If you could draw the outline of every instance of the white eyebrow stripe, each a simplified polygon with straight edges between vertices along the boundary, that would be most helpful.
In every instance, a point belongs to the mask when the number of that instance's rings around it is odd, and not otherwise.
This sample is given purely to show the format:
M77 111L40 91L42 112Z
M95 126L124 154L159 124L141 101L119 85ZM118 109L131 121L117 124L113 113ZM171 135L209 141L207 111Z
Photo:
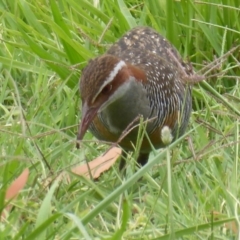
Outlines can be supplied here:
M126 66L126 63L122 60L120 61L115 65L113 69L110 73L110 74L106 79L101 87L93 99L92 102L92 104L103 89L106 86L111 82L112 82L118 73L122 68L122 67Z
M103 86L105 86L111 82L113 81L113 80L121 69L123 69L121 68L127 64L122 60L118 62L115 66L113 70L108 77L104 82Z

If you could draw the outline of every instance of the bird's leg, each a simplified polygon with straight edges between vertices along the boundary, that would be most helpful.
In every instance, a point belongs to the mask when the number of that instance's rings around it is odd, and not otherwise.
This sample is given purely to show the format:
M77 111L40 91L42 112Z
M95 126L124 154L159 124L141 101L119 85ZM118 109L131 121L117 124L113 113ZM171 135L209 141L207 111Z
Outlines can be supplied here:
M137 159L137 162L140 166L141 167L145 165L148 161L149 155L149 153L140 153Z
M125 151L123 151L120 161L119 168L119 169L121 172L124 168L125 170L126 164L127 154L129 154Z
M149 153L140 153L137 159L137 162L141 168L143 166L148 162L149 154ZM121 172L124 168L125 170L126 164L127 154L129 154L125 151L123 151L120 161L119 168L119 169Z

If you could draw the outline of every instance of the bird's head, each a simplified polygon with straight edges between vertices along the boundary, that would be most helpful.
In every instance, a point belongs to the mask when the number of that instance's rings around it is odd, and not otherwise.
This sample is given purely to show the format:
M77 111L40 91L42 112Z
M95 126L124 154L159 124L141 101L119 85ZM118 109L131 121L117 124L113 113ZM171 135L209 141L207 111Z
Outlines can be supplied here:
M106 107L124 94L122 86L126 84L126 87L131 80L141 81L145 81L146 77L144 71L139 68L128 63L114 56L110 55L104 55L91 60L88 64L83 71L80 81L80 92L82 103L82 119L77 136L77 140L82 140L82 139L90 124L93 120L99 111L100 111ZM77 143L77 147L79 146Z

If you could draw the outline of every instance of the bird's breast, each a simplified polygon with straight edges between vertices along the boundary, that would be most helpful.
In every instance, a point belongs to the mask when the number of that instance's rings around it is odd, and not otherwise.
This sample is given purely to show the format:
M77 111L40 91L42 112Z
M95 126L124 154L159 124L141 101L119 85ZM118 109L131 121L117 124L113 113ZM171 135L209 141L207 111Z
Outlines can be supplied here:
M142 116L144 120L148 119L151 116L152 112L146 90L140 82L133 79L131 80L119 87L113 95L109 98L109 102L104 105L100 110L97 115L90 127L91 132L98 138L108 141L114 140L118 140L118 139L128 127L132 122L132 126L139 124L139 118ZM129 141L135 142L137 137L138 131L137 127L128 134ZM151 129L152 123L150 122L147 126L147 131Z

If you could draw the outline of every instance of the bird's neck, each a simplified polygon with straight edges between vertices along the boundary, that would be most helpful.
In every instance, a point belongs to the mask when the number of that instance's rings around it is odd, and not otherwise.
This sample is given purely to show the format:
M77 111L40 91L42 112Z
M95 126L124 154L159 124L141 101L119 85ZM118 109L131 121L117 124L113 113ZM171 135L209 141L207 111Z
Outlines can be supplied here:
M145 119L150 116L151 112L149 101L147 97L147 93L144 87L142 82L138 81L133 77L131 77L121 85L108 100L108 102L101 107L99 114L101 115L101 119L104 119L105 123L108 127L110 131L116 134L120 134L127 128L128 124L138 117L140 113Z

